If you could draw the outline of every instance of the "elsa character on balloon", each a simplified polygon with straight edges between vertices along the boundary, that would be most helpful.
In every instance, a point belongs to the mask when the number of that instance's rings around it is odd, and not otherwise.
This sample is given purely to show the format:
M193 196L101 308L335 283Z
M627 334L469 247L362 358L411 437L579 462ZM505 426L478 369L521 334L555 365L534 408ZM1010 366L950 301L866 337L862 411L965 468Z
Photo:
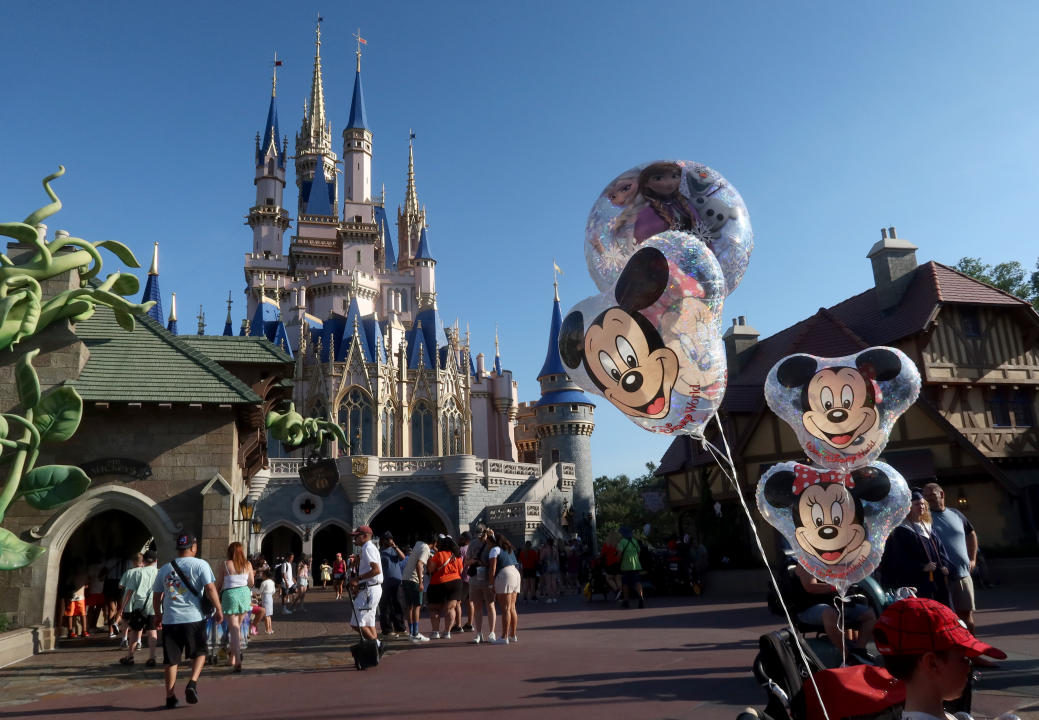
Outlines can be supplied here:
M676 162L655 162L646 167L639 173L638 191L645 204L638 208L630 208L625 215L637 209L634 221L633 236L635 246L655 235L668 230L691 231L700 220L699 216L689 203L688 199L680 192L682 177L682 167Z

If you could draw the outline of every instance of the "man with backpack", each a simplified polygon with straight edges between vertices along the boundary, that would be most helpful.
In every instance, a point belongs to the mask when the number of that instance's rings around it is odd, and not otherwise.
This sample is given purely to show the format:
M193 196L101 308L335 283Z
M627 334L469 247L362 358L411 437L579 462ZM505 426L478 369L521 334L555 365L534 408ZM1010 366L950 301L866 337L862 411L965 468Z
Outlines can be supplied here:
M223 622L223 614L218 594L215 587L215 577L208 563L195 557L198 549L197 540L193 535L186 534L176 537L177 557L158 570L153 587L153 607L156 618L155 629L163 631L163 653L166 699L166 708L174 708L179 704L174 690L181 656L192 662L191 677L185 689L185 698L190 705L198 702L197 682L205 663L207 646L206 627L206 616L202 609L204 594L214 608L213 619L218 625Z
M642 568L639 556L641 547L638 542L634 540L631 528L622 525L620 531L622 538L617 549L621 556L622 591L623 595L622 608L630 608L630 595L633 590L638 595L638 605L640 609L644 608L644 599L641 581L641 574Z
M276 566L275 573L275 581L280 588L281 602L282 613L288 615L292 613L287 604L292 595L296 593L297 589L293 574L293 570L294 554L290 553L283 561Z

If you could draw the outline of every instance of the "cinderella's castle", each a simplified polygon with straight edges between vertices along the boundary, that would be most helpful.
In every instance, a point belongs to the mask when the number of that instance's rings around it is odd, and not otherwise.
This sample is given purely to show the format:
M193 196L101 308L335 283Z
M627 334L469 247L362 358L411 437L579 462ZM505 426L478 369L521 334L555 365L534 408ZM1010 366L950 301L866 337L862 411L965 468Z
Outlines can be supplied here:
M252 230L252 246L244 261L248 313L238 334L266 337L294 360L291 394L299 413L338 420L348 440L348 447L323 447L323 453L336 459L340 483L326 496L308 492L299 482L300 457L289 457L272 438L268 443L270 466L250 479L249 494L263 528L253 545L275 555L293 550L322 557L347 545L346 530L363 523L407 538L439 531L456 532L481 519L517 538L578 533L594 541L594 506L589 446L594 407L565 374L556 346L561 310L555 297L546 361L540 373L541 400L520 405L512 372L503 368L497 346L489 368L482 353L472 356L468 331L443 326L438 309L435 260L415 182L414 149L410 141L405 200L391 224L384 196L372 194L373 133L367 117L362 81L360 41L349 115L337 156L324 96L319 22L311 88L292 154L280 132L275 74L266 122L254 145L256 199L245 220ZM294 232L285 193L289 166L294 166L296 190ZM223 334L232 334L230 309Z

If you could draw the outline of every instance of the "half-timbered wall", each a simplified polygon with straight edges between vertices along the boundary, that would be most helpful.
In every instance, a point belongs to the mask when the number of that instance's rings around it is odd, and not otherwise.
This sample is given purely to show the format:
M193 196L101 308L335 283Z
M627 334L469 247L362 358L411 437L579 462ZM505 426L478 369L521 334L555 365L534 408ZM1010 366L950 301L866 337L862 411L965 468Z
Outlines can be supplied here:
M1039 352L1034 341L1027 343L1017 314L1003 309L969 306L944 306L936 319L936 324L922 352L924 363L922 370L926 381L1013 383L1039 384Z

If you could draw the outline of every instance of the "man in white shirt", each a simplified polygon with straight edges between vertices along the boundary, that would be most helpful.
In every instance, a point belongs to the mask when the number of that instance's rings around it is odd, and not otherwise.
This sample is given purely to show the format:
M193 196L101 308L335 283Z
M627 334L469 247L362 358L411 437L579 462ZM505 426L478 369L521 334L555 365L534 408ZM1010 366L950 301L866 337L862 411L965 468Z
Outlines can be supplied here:
M425 568L431 553L429 546L421 540L417 540L414 545L402 571L402 586L408 618L409 639L414 643L427 642L429 638L421 634L418 629L423 599L423 584L425 573Z
M291 614L292 612L286 604L290 596L296 592L296 584L293 576L294 554L290 553L280 565L279 570L281 574L281 607L284 614Z
M352 533L354 544L360 546L358 555L357 574L350 582L350 590L353 597L353 612L350 623L355 630L359 628L365 638L377 641L377 633L375 625L378 606L382 591L382 581L380 553L372 539L373 533L371 527L362 524Z

